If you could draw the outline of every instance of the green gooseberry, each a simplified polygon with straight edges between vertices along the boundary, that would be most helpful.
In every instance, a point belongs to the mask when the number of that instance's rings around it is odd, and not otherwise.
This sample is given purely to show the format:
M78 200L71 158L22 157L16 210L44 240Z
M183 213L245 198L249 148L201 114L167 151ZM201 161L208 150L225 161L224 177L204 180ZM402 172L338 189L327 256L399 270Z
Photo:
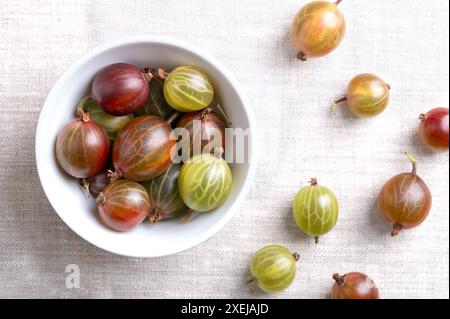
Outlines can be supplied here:
M114 140L119 130L135 117L131 114L120 116L114 116L107 113L102 110L102 109L92 98L88 97L81 102L81 106L85 112L89 113L91 120L92 120L100 124L105 130L110 140Z
M149 218L152 223L155 223L162 220L166 220L178 217L186 213L188 209L184 203L179 193L178 184L178 178L182 165L173 163L164 171L164 173L153 179L142 183L149 195L152 208L152 210L149 215Z
M316 178L311 180L311 185L303 188L298 192L294 200L293 211L295 220L299 228L308 235L315 237L316 243L318 243L319 236L326 234L336 225L339 210L337 198L331 190L326 187L318 185Z
M254 280L256 281L259 288L265 292L272 293L283 291L291 285L295 277L297 265L296 264L299 258L298 253L292 253L286 248L280 245L270 245L258 250L253 257L250 268L253 278L250 282Z
M222 205L230 195L232 182L232 175L230 167L226 161L209 154L199 154L194 156L183 164L180 173L178 182L180 195L186 205L194 211L201 212L205 212L210 211Z
M173 70L167 77L164 83L164 96L167 102L171 107L180 112L192 112L201 110L209 106L213 100L214 94L214 90L210 81L204 72L200 68L193 66L182 66Z

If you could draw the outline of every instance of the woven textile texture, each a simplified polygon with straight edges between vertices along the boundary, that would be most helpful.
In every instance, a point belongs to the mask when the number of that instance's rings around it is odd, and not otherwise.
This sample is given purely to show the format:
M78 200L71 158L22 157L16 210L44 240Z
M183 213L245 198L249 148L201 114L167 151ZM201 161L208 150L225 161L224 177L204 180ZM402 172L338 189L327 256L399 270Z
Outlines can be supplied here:
M327 298L333 272L361 271L370 275L378 284L383 298L449 298L449 178L448 154L433 155L417 141L418 115L434 107L449 105L449 3L443 0L420 1L402 0L393 1L351 0L343 1L340 6L347 19L347 34L341 46L327 57L302 63L296 60L289 41L290 22L304 1L237 0L69 1L22 1L0 0L0 297L45 297L216 298ZM101 43L126 36L143 34L167 36L184 40L210 52L234 73L255 110L258 128L259 160L256 177L248 197L234 218L214 237L190 250L174 256L152 259L126 258L107 253L82 240L61 221L48 202L38 181L34 156L34 137L39 112L49 91L60 75L78 58ZM384 181L396 174L410 169L409 161L402 153L406 150L413 152L419 160L419 173L428 184L434 196L432 213L424 224L393 239L389 234L389 228L374 208L377 194ZM312 177L334 190L340 201L341 213L337 226L316 245L296 228L291 211L291 203L296 191ZM245 284L252 252L269 243L280 243L301 254L296 281L287 291L273 296L260 293L254 286ZM372 72L387 80L392 87L392 98L389 108L375 119L357 120L344 108L332 115L330 101L342 95L349 80L361 72ZM66 289L66 267L69 263L79 265L81 275L79 289Z

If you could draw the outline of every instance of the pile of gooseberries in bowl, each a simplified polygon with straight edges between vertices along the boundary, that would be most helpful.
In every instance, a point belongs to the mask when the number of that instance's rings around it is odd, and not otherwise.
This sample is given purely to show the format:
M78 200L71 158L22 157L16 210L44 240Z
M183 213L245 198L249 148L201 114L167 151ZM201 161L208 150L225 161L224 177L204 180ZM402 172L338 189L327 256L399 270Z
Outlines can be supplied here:
M65 223L84 239L105 250L122 255L140 257L153 257L173 254L190 248L214 235L231 218L248 191L255 169L252 111L232 76L221 64L208 55L186 44L167 39L146 37L126 39L94 49L66 71L52 89L41 112L36 133L36 161L42 186L52 206ZM238 149L224 137L234 128L244 131L245 147ZM232 161L237 156L245 160L238 162ZM229 147L232 157L227 157Z

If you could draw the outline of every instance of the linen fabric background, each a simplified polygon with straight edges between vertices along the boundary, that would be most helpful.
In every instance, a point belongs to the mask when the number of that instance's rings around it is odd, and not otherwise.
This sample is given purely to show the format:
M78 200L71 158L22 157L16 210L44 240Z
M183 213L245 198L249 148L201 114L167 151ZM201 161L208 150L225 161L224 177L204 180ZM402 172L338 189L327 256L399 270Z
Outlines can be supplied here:
M347 34L341 46L327 57L302 63L296 60L289 38L290 24L296 12L306 1L233 0L225 1L198 0L194 1L157 0L117 1L18 1L0 0L0 297L32 297L229 298L327 298L332 284L331 274L359 271L369 274L378 284L383 298L449 298L449 177L448 154L435 155L426 150L418 140L418 115L434 107L449 105L449 4L443 0L422 1L400 0L394 1L346 0L339 5L347 20ZM101 250L82 240L61 221L48 202L41 188L35 167L34 138L39 112L49 91L62 73L78 58L101 43L131 35L162 35L184 40L210 52L234 73L254 108L258 127L259 159L257 173L249 195L231 222L211 239L186 252L170 257L147 259L119 257ZM397 238L390 238L390 227L375 210L377 193L384 182L395 174L410 170L410 163L403 153L407 150L415 154L419 162L419 173L431 188L434 198L432 213L421 227L401 233ZM341 211L337 226L316 245L297 229L291 212L294 195L312 177L334 190L340 202ZM265 295L251 285L246 285L250 259L257 249L272 242L282 244L301 254L296 280L289 289L277 295ZM347 84L354 75L363 72L377 73L392 86L392 99L389 107L381 116L366 120L355 119L343 106L333 116L330 102L344 93ZM79 289L66 289L66 268L69 264L79 265L81 274Z

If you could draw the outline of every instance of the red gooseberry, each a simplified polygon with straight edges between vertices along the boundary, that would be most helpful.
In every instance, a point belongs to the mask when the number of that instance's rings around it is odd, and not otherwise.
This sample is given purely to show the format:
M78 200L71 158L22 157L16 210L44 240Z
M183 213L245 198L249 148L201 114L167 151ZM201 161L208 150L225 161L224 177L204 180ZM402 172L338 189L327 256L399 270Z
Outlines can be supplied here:
M99 214L101 219L105 225L117 231L127 231L133 228L143 221L147 216L151 209L150 200L147 192L143 186L138 183L122 179L111 182L102 192L100 192L96 200Z
M420 117L421 122L420 125L420 136L423 143L430 149L435 152L448 152L449 148L449 108L435 108L425 114L421 114Z
M412 172L403 173L395 176L385 183L380 192L378 198L378 208L381 213L393 226L391 235L395 236L403 229L408 229L416 227L422 223L428 217L432 203L432 195L427 185L417 174L416 161L411 154L407 153L413 165Z
M110 143L107 135L104 129L98 124L90 119L89 115L80 108L77 111L79 118L71 121L60 131L56 141L56 158L61 167L70 175L77 178L86 178L98 174L103 168L107 162L110 148Z
M175 151L176 139L169 123L156 116L149 115L140 116L129 122L121 129L117 135L113 148L112 157L113 164L116 171L112 178L118 178L122 176L129 180L136 181L145 181L153 178L164 172L170 165Z
M338 274L334 274L333 278L335 282L332 288L331 295L331 299L379 299L379 291L375 284L373 280L366 275L362 273L357 272L353 272L341 276Z
M133 113L143 107L147 100L149 93L149 88L148 79L144 73L136 67L132 65L123 63L116 63L106 67L99 72L94 79L91 90L92 97L99 106L107 113L112 115L121 116Z

